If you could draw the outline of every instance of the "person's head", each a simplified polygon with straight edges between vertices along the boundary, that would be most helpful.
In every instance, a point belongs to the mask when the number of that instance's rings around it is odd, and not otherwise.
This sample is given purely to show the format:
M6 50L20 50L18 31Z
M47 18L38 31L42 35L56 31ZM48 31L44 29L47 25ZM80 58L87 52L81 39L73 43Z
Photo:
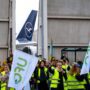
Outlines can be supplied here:
M48 61L46 61L45 66L48 68L50 66L50 62Z
M70 69L71 74L75 74L79 72L80 68L79 70L80 65L75 62L72 64L72 66L71 71Z
M61 56L61 60L66 60L66 56Z
M76 66L78 75L79 73L80 75L80 72L81 68L79 64L77 62Z
M60 60L56 59L55 61L56 65Z
M26 47L24 47L22 51L28 54L32 54L31 55L33 54L30 48Z
M39 67L44 67L45 65L45 61L43 60L39 62Z
M55 60L51 60L51 64L52 66L56 66L56 64Z
M80 68L82 68L83 62L81 61L76 62L80 65Z
M67 64L66 63L66 60L63 60L63 65Z
M7 74L9 72L9 68L8 64L5 64L4 66L4 70Z
M52 55L51 60L55 60L55 56L54 58Z
M56 64L56 68L61 69L62 68L62 64L63 63L59 62Z
M69 64L69 60L70 59L66 58L66 64Z

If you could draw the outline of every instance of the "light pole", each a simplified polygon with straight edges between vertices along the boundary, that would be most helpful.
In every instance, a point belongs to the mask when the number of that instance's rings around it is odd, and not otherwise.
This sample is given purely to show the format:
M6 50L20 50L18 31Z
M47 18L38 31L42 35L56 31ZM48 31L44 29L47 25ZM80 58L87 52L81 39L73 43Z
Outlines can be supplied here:
M48 58L48 44L47 31L47 0L40 0L39 3L39 24L38 37L38 54L41 54L43 58L49 59Z

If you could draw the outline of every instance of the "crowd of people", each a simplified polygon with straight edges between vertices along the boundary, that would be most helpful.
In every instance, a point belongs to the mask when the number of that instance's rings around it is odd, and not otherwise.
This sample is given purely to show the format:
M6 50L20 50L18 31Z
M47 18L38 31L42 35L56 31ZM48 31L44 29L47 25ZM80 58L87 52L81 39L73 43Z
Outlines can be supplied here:
M51 60L46 60L42 58L39 60L35 70L30 80L30 85L32 90L90 90L90 74L87 73L87 74L80 75L80 72L82 67L82 63L81 61L75 62L74 61L71 65L69 62L68 58L64 57L63 57L59 60L55 59L55 57L52 57ZM14 90L14 88L8 88L7 83L8 83L9 75L11 68L13 57L12 53L10 56L11 57L8 57L6 61L2 62L0 62L0 90Z
M8 82L11 68L13 57L13 55L11 54L9 55L11 56L6 59L8 60L0 61L0 90L14 90L14 88L9 88L8 86Z
M90 90L90 74L86 74L80 75L80 72L82 67L82 63L81 61L75 62L73 62L71 66L69 63L69 62L68 58L65 58L65 57L60 60L56 60L56 59L52 57L51 61L45 60L43 60L39 61L37 66L34 72L33 76L31 80L31 84L33 88L34 86L34 90Z

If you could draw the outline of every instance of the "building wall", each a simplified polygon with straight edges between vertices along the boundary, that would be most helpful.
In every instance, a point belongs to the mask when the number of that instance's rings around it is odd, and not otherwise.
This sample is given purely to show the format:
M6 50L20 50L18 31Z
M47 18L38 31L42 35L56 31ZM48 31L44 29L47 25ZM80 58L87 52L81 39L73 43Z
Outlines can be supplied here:
M62 46L64 49L65 45L66 47L70 46L68 47L74 47L87 46L89 42L90 38L90 9L89 11L90 7L90 0L48 0L48 8L47 9L48 13L48 19L47 17L48 23L48 42L49 44L51 39L53 40L53 44L56 48L55 47L56 51L55 54L57 57L57 58L61 57L56 53L59 53L59 51L57 51L57 47L61 48ZM83 56L81 53L81 55L79 54L82 60Z
M9 35L10 35L9 31L9 27L10 23L9 24L10 19L9 16L10 12L9 14L10 10L10 0L0 0L0 60L5 60L6 59L8 55L9 45L9 39L10 39Z
M48 15L51 16L49 15L54 16L80 16L81 18L81 16L85 17L88 16L89 18L90 14L90 9L89 11L90 7L90 0L48 0Z
M51 37L52 38L55 45L62 46L86 46L90 39L90 29L89 31L90 27L90 20L62 20L58 19L60 20L53 19L55 20L51 19L49 20L48 21L48 35L49 41Z
M58 60L59 59L60 61L61 56L60 58L61 54L61 48L57 47L54 47L53 50L53 54L55 58L56 56Z

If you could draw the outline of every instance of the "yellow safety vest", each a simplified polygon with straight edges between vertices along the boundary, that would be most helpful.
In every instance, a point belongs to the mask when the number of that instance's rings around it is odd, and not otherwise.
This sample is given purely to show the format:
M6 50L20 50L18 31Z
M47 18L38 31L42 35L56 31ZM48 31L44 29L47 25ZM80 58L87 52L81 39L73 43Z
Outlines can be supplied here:
M5 83L1 83L1 90L7 90L7 84Z
M67 69L69 65L65 64L67 65L62 65L62 68L67 71L65 72L69 72L68 71Z
M90 83L90 72L88 75L89 85Z
M2 82L1 80L1 90L7 90L7 83L6 82ZM6 74L5 71L1 72L2 77L3 76L7 75Z
M47 75L47 71L49 70L45 67L44 66L44 70L46 77ZM42 69L38 68L38 77L40 77L41 70ZM40 80L37 80L37 83L40 83Z
M59 83L58 80L60 80L59 77L59 71L57 69L53 69L55 70L54 73L51 78L51 82L50 87L53 88L57 88ZM63 81L64 86L64 90L67 90L67 84L64 78L63 77L64 83Z
M68 75L67 79L68 77L67 81L68 89L71 90L77 89L75 90L81 89L85 89L84 84L86 83L85 80L81 81L78 81L75 77L75 75L72 75L68 73Z
M66 70L68 66L69 65L62 65L62 68Z
M7 90L8 86L7 88L7 83L6 82L2 82L1 80L1 89L0 90ZM1 71L2 76L5 76L6 74L4 70L2 73ZM14 90L14 88L10 88L9 90Z
M54 70L54 74L52 75L50 87L53 88L57 88L58 84L59 84L58 79L59 81L59 73L55 68Z

